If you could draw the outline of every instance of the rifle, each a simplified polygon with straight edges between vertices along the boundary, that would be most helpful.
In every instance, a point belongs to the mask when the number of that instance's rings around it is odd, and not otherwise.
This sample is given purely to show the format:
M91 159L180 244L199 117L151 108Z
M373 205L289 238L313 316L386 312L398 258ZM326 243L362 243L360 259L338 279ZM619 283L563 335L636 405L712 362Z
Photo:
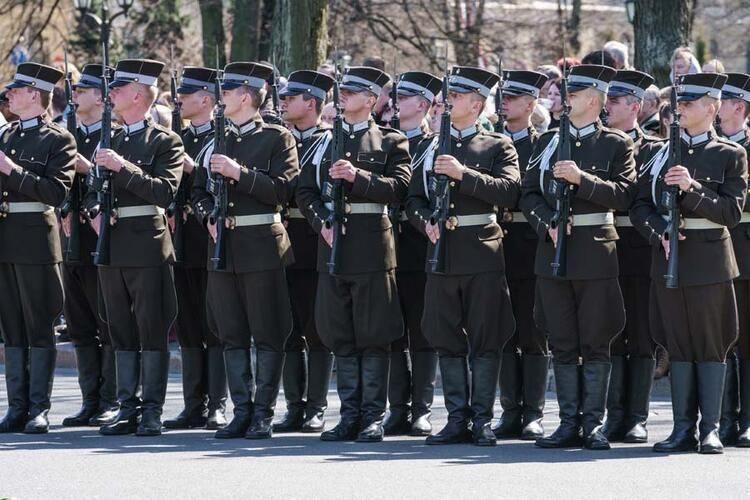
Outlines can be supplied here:
M75 262L80 261L80 228L81 222L80 218L82 189L81 189L81 177L75 174L71 188L60 208L60 217L64 218L71 214L70 225L70 233L67 239L64 251L66 262ZM78 126L76 114L77 106L74 102L72 96L72 74L69 70L67 47L64 52L65 76L65 86L66 106L63 114L68 132L70 132L76 138Z
M324 183L323 194L331 200L332 206L329 216L325 222L325 228L333 230L332 246L327 266L330 275L336 275L340 272L341 262L341 245L344 235L344 225L346 221L346 214L344 186L342 178ZM340 103L339 84L339 74L337 70L333 90L333 102L336 113L333 122L331 152L331 166L340 159L344 157L343 111Z
M437 225L439 232L439 237L434 245L432 255L427 259L433 273L445 273L446 249L445 240L451 202L450 197L450 178L444 174L438 174L432 177L431 190L434 195L433 211L429 220L430 224ZM444 105L444 110L441 117L441 123L438 141L437 156L451 154L451 105L448 98L448 84L449 74L446 62L446 72L442 84L442 93Z
M553 261L551 264L553 277L565 277L567 273L567 261L568 229L570 222L570 186L564 179L557 179L553 177L549 186L549 193L555 198L555 209L550 225L551 229L557 229L557 242ZM566 161L571 159L570 122L569 116L570 110L570 104L568 100L567 82L568 74L567 63L565 57L565 44L563 39L563 76L561 86L561 98L562 110L558 135L559 139L557 151L557 161Z
M390 127L396 130L400 130L400 110L398 102L398 79L395 74L395 67L394 70L394 77L390 94L391 105L392 107L392 114L389 123Z
M278 120L281 120L280 102L279 93L279 75L276 67L272 62L273 71L273 75L271 87L272 95L272 102L273 110L274 114Z
M666 274L664 275L666 287L671 289L678 288L679 284L678 274L679 266L679 249L678 245L679 239L680 212L679 203L679 185L669 185L662 191L661 205L668 211L668 224L664 235L669 244L669 253ZM672 89L670 101L670 110L672 117L669 129L669 153L667 169L677 165L681 164L680 117L677 111L676 84Z
M187 189L187 184L184 173L174 198L166 210L168 216L174 218L174 231L172 236L176 262L180 262L184 261L185 247L185 240L184 231L185 223L184 216L188 198ZM170 79L170 87L172 106L172 131L181 136L182 128L181 105L177 97L177 73L174 66L174 57L173 48L170 47L171 60Z
M228 185L223 175L219 174L211 174L210 191L214 198L214 206L209 217L209 222L216 225L217 236L213 254L210 259L212 271L220 271L226 269L226 227L228 216ZM217 63L215 87L215 97L216 105L214 119L214 145L213 154L226 154L225 124L224 114L225 104L222 99L222 84L223 76L219 67L218 47L217 50Z
M503 85L503 71L502 58L500 56L498 62L498 72L500 79L498 82L495 95L495 110L497 117L497 121L494 126L494 131L497 133L504 133L505 125L506 120L502 109L503 93L502 89Z

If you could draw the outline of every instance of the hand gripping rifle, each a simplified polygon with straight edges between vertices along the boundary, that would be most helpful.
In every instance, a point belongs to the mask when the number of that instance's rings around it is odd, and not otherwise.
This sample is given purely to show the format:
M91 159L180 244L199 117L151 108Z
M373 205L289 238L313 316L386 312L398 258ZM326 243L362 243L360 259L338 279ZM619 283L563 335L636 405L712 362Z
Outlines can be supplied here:
M188 200L186 176L183 174L180 184L173 200L167 208L167 215L174 218L174 232L172 236L176 262L183 262L185 257L185 238L184 234L185 222L184 217ZM182 130L182 126L181 105L177 97L177 74L174 63L174 55L173 48L170 48L171 59L170 82L170 89L172 105L172 130L180 137Z
M211 174L211 179L209 183L211 187L210 191L214 198L214 206L209 217L209 222L216 225L217 236L213 254L210 259L211 270L218 271L226 269L226 238L228 211L228 184L222 174ZM217 52L217 64L215 88L215 99L216 103L214 119L214 145L213 154L226 154L225 120L224 116L225 104L222 99L222 84L223 78L219 65L218 49Z
M324 197L329 198L332 205L329 216L325 222L325 228L333 230L332 246L327 266L330 275L336 275L340 272L341 262L341 246L344 235L344 225L346 221L346 211L344 185L342 178L324 183L323 192ZM333 102L336 112L333 123L331 146L331 166L344 156L343 110L340 103L339 84L339 75L337 70L333 91Z
M94 175L90 178L93 184L89 186L97 192L98 208L89 215L93 218L100 214L99 233L95 251L93 255L95 265L110 265L111 218L114 213L114 208L112 188L112 171L94 165ZM102 84L101 92L104 105L102 114L101 129L100 149L109 149L111 144L112 103L109 92L108 60L105 47L103 51Z
M389 122L389 126L396 130L400 130L400 110L398 100L398 80L394 70L394 76L390 93L390 97L392 110L392 114Z
M502 89L504 81L502 58L498 58L498 72L500 79L497 84L495 96L495 110L497 117L497 121L494 126L494 131L497 133L504 133L505 125L506 120L502 110L503 98L503 91Z
M677 288L679 283L678 277L679 263L679 249L678 245L679 239L680 212L679 205L679 185L669 185L662 191L661 205L668 211L668 223L665 233L665 237L669 244L669 253L666 274L664 275L666 287L672 289ZM677 165L681 164L680 117L677 111L677 95L676 86L673 85L670 102L670 111L672 115L672 120L669 127L669 153L667 169Z
M81 226L80 213L82 204L81 199L82 194L81 183L81 178L75 174L71 188L60 208L60 216L64 218L71 214L70 223L70 233L64 250L65 262L75 262L80 261L80 224ZM65 86L66 106L63 114L68 132L70 132L76 138L78 127L76 113L77 106L74 102L72 96L73 92L72 87L72 74L69 70L67 47L64 52L65 76Z

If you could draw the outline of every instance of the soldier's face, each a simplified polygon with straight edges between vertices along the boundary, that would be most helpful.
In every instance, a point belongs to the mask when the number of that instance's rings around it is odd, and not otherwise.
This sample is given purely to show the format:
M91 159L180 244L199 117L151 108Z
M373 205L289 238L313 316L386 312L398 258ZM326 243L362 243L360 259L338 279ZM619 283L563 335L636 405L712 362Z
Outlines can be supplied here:
M483 108L482 102L481 102L476 98L474 93L461 93L449 91L448 96L448 102L452 105L451 114L452 119L462 121L478 117Z
M344 111L348 113L357 113L366 110L371 110L373 105L373 101L377 96L369 92L364 91L360 92L354 92L342 89L340 93L340 100Z
M629 104L627 98L623 96L618 97L608 97L605 106L608 116L608 122L610 126L623 130L621 127L629 124L632 120L637 118L640 105L636 102Z
M283 120L292 123L308 116L315 111L315 100L311 99L305 102L303 95L296 95L292 96L281 97L280 104L281 115Z
M178 103L179 101L183 119L189 120L198 115L206 111L210 110L213 105L213 101L212 97L208 92L202 91L197 91L192 93L182 94L178 94Z
M529 96L519 96L503 95L502 110L507 120L514 120L528 118L531 114L533 112L536 100Z
M724 122L733 121L738 117L743 117L745 108L744 101L737 99L723 99L718 114L720 120Z
M9 108L12 113L17 114L21 114L33 103L34 97L34 91L26 86L18 88L12 88L8 90L7 95L9 103Z
M132 106L138 94L138 90L135 84L129 83L125 85L113 87L110 91L110 96L113 106L113 110L119 114L128 109Z
M410 120L419 117L424 117L428 110L428 105L426 100L419 96L399 96L398 101L400 117L403 120Z
M83 113L88 113L89 111L102 104L101 97L101 93L98 89L88 88L77 88L73 94L73 101L78 105L78 112Z
M692 101L682 101L678 102L678 113L680 113L680 124L683 129L690 129L707 128L713 120L713 107L706 97Z
M229 117L238 113L242 108L246 100L251 100L250 95L239 88L228 90L222 91L222 97L225 104L225 114Z

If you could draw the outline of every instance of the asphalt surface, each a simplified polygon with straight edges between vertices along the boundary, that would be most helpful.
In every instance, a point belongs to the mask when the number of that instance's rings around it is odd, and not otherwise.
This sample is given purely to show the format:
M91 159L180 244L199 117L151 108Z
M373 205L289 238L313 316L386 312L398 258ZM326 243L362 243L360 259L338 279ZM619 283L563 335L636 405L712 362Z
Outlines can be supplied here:
M195 498L220 497L306 499L411 498L593 498L726 499L750 497L750 449L728 448L724 455L704 456L693 453L666 455L652 453L650 444L667 436L671 429L671 409L668 401L654 401L650 421L651 443L647 445L615 445L608 453L582 450L543 450L526 441L506 441L493 448L480 448L468 445L437 447L425 446L423 438L395 437L378 444L322 443L315 434L278 435L267 441L217 440L206 430L170 431L159 437L103 437L92 428L64 429L59 425L63 417L78 410L79 396L75 375L72 370L59 370L54 384L51 433L44 435L0 434L0 498ZM181 410L181 391L178 377L172 376L164 416L174 416ZM550 433L557 423L557 407L553 394L549 394L544 423ZM447 419L440 392L435 403L433 422L439 429ZM329 426L335 425L339 403L333 389L330 394ZM0 413L7 407L3 369L0 364ZM276 414L283 413L284 403L281 395Z

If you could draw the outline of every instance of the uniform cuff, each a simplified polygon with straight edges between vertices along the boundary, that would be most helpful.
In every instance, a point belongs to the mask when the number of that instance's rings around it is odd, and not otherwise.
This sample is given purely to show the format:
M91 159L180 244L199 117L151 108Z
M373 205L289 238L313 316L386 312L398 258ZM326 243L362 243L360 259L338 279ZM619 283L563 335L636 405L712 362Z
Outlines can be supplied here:
M358 197L366 197L369 191L372 180L372 173L361 169L357 169L354 181L351 192L354 195Z
M240 175L238 183L237 181L238 189L242 192L251 194L255 186L257 178L257 172L241 165L240 170ZM232 179L226 179L232 183L235 181Z

